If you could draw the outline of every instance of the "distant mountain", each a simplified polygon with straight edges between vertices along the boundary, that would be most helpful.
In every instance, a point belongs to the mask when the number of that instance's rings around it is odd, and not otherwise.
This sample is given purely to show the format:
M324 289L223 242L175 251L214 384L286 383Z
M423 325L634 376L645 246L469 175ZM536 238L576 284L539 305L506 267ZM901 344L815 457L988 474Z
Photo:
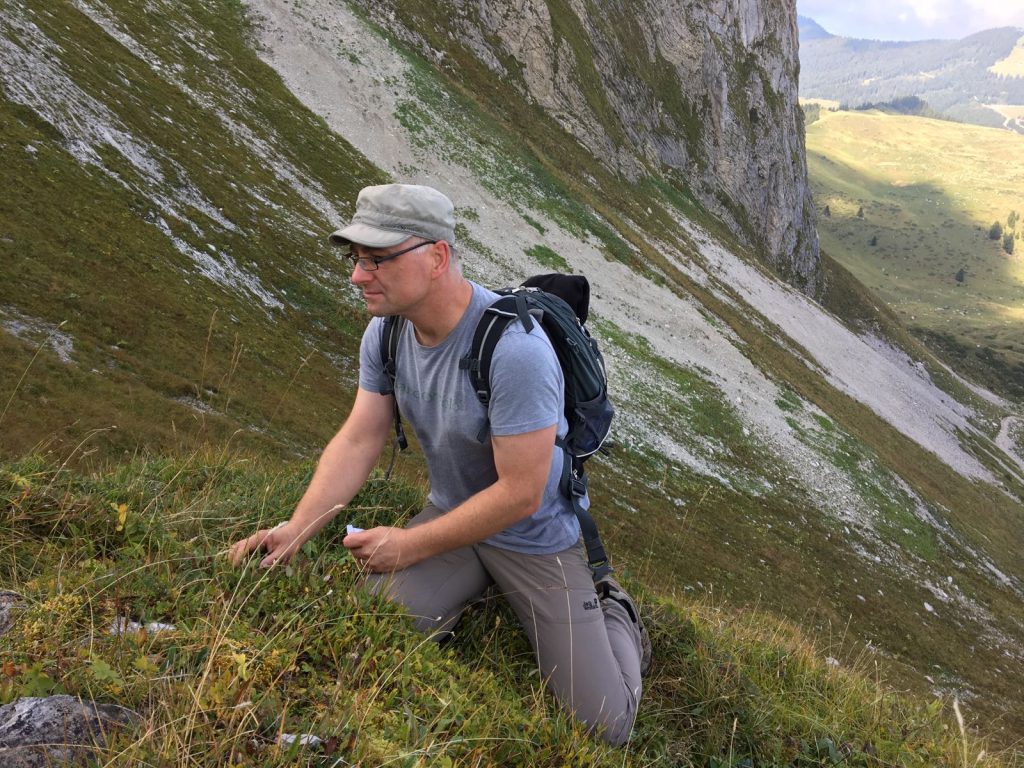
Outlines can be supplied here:
M994 127L1005 127L1024 132L1024 127L1011 118L1007 105L1024 105L1024 76L1007 76L997 64L1024 55L1023 30L1015 27L996 28L974 34L957 41L937 40L910 42L878 41L832 36L811 19L801 19L799 24L801 73L800 92L802 97L833 99L851 107L889 102L906 97L919 97L939 114L950 119Z
M835 37L826 30L814 20L808 17L798 15L798 29L801 42L820 39L826 39Z

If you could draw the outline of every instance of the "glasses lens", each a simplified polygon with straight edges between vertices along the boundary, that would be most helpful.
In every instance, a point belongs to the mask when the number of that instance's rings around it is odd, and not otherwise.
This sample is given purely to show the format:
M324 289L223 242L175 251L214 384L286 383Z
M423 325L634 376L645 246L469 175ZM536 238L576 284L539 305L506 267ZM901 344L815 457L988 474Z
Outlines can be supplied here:
M343 258L349 261L352 265L353 269L358 266L360 268L364 271L373 271L377 269L377 263L371 258L361 258L351 251L349 251L343 254Z

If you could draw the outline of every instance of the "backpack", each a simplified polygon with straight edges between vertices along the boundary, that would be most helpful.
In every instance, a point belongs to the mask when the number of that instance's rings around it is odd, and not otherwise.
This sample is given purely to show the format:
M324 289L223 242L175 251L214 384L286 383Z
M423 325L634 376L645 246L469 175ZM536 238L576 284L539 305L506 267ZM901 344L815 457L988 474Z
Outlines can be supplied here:
M568 425L567 434L555 442L565 453L560 490L571 503L581 528L595 582L600 581L611 569L593 518L582 505L582 498L587 494L588 480L583 465L590 456L600 450L609 433L615 409L608 398L605 365L597 344L584 325L588 315L590 288L585 276L553 274L530 277L520 287L497 290L500 297L486 309L478 324L468 353L460 362L460 369L466 370L479 401L487 408L491 396L490 369L495 347L509 324L518 318L528 333L537 322L544 329L555 351L565 382L565 415ZM398 340L406 321L397 315L384 318L381 346L381 358L385 372L394 387ZM403 451L407 446L396 397L394 406L395 416L396 446ZM489 425L485 424L477 438L482 442L486 439Z

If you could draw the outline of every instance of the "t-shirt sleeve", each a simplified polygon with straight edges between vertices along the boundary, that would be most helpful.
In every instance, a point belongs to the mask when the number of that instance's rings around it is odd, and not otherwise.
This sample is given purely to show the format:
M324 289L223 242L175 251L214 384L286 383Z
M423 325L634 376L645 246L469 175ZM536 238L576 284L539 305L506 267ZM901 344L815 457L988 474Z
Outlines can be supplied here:
M359 385L364 390L380 394L391 394L393 390L390 381L383 368L380 349L383 326L382 318L374 318L367 326L361 341L360 350Z
M512 325L506 332L495 348L490 377L492 395L489 409L490 433L499 436L523 434L558 424L563 406L563 382L562 373L550 343L539 328L528 334L519 325Z

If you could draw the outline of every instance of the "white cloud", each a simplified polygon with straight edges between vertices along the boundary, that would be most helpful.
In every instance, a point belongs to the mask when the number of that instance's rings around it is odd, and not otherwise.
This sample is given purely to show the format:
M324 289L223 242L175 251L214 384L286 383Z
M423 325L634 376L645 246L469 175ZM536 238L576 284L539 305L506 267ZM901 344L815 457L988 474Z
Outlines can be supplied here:
M926 27L942 26L947 23L961 11L963 3L952 0L902 0L908 6L913 17Z

